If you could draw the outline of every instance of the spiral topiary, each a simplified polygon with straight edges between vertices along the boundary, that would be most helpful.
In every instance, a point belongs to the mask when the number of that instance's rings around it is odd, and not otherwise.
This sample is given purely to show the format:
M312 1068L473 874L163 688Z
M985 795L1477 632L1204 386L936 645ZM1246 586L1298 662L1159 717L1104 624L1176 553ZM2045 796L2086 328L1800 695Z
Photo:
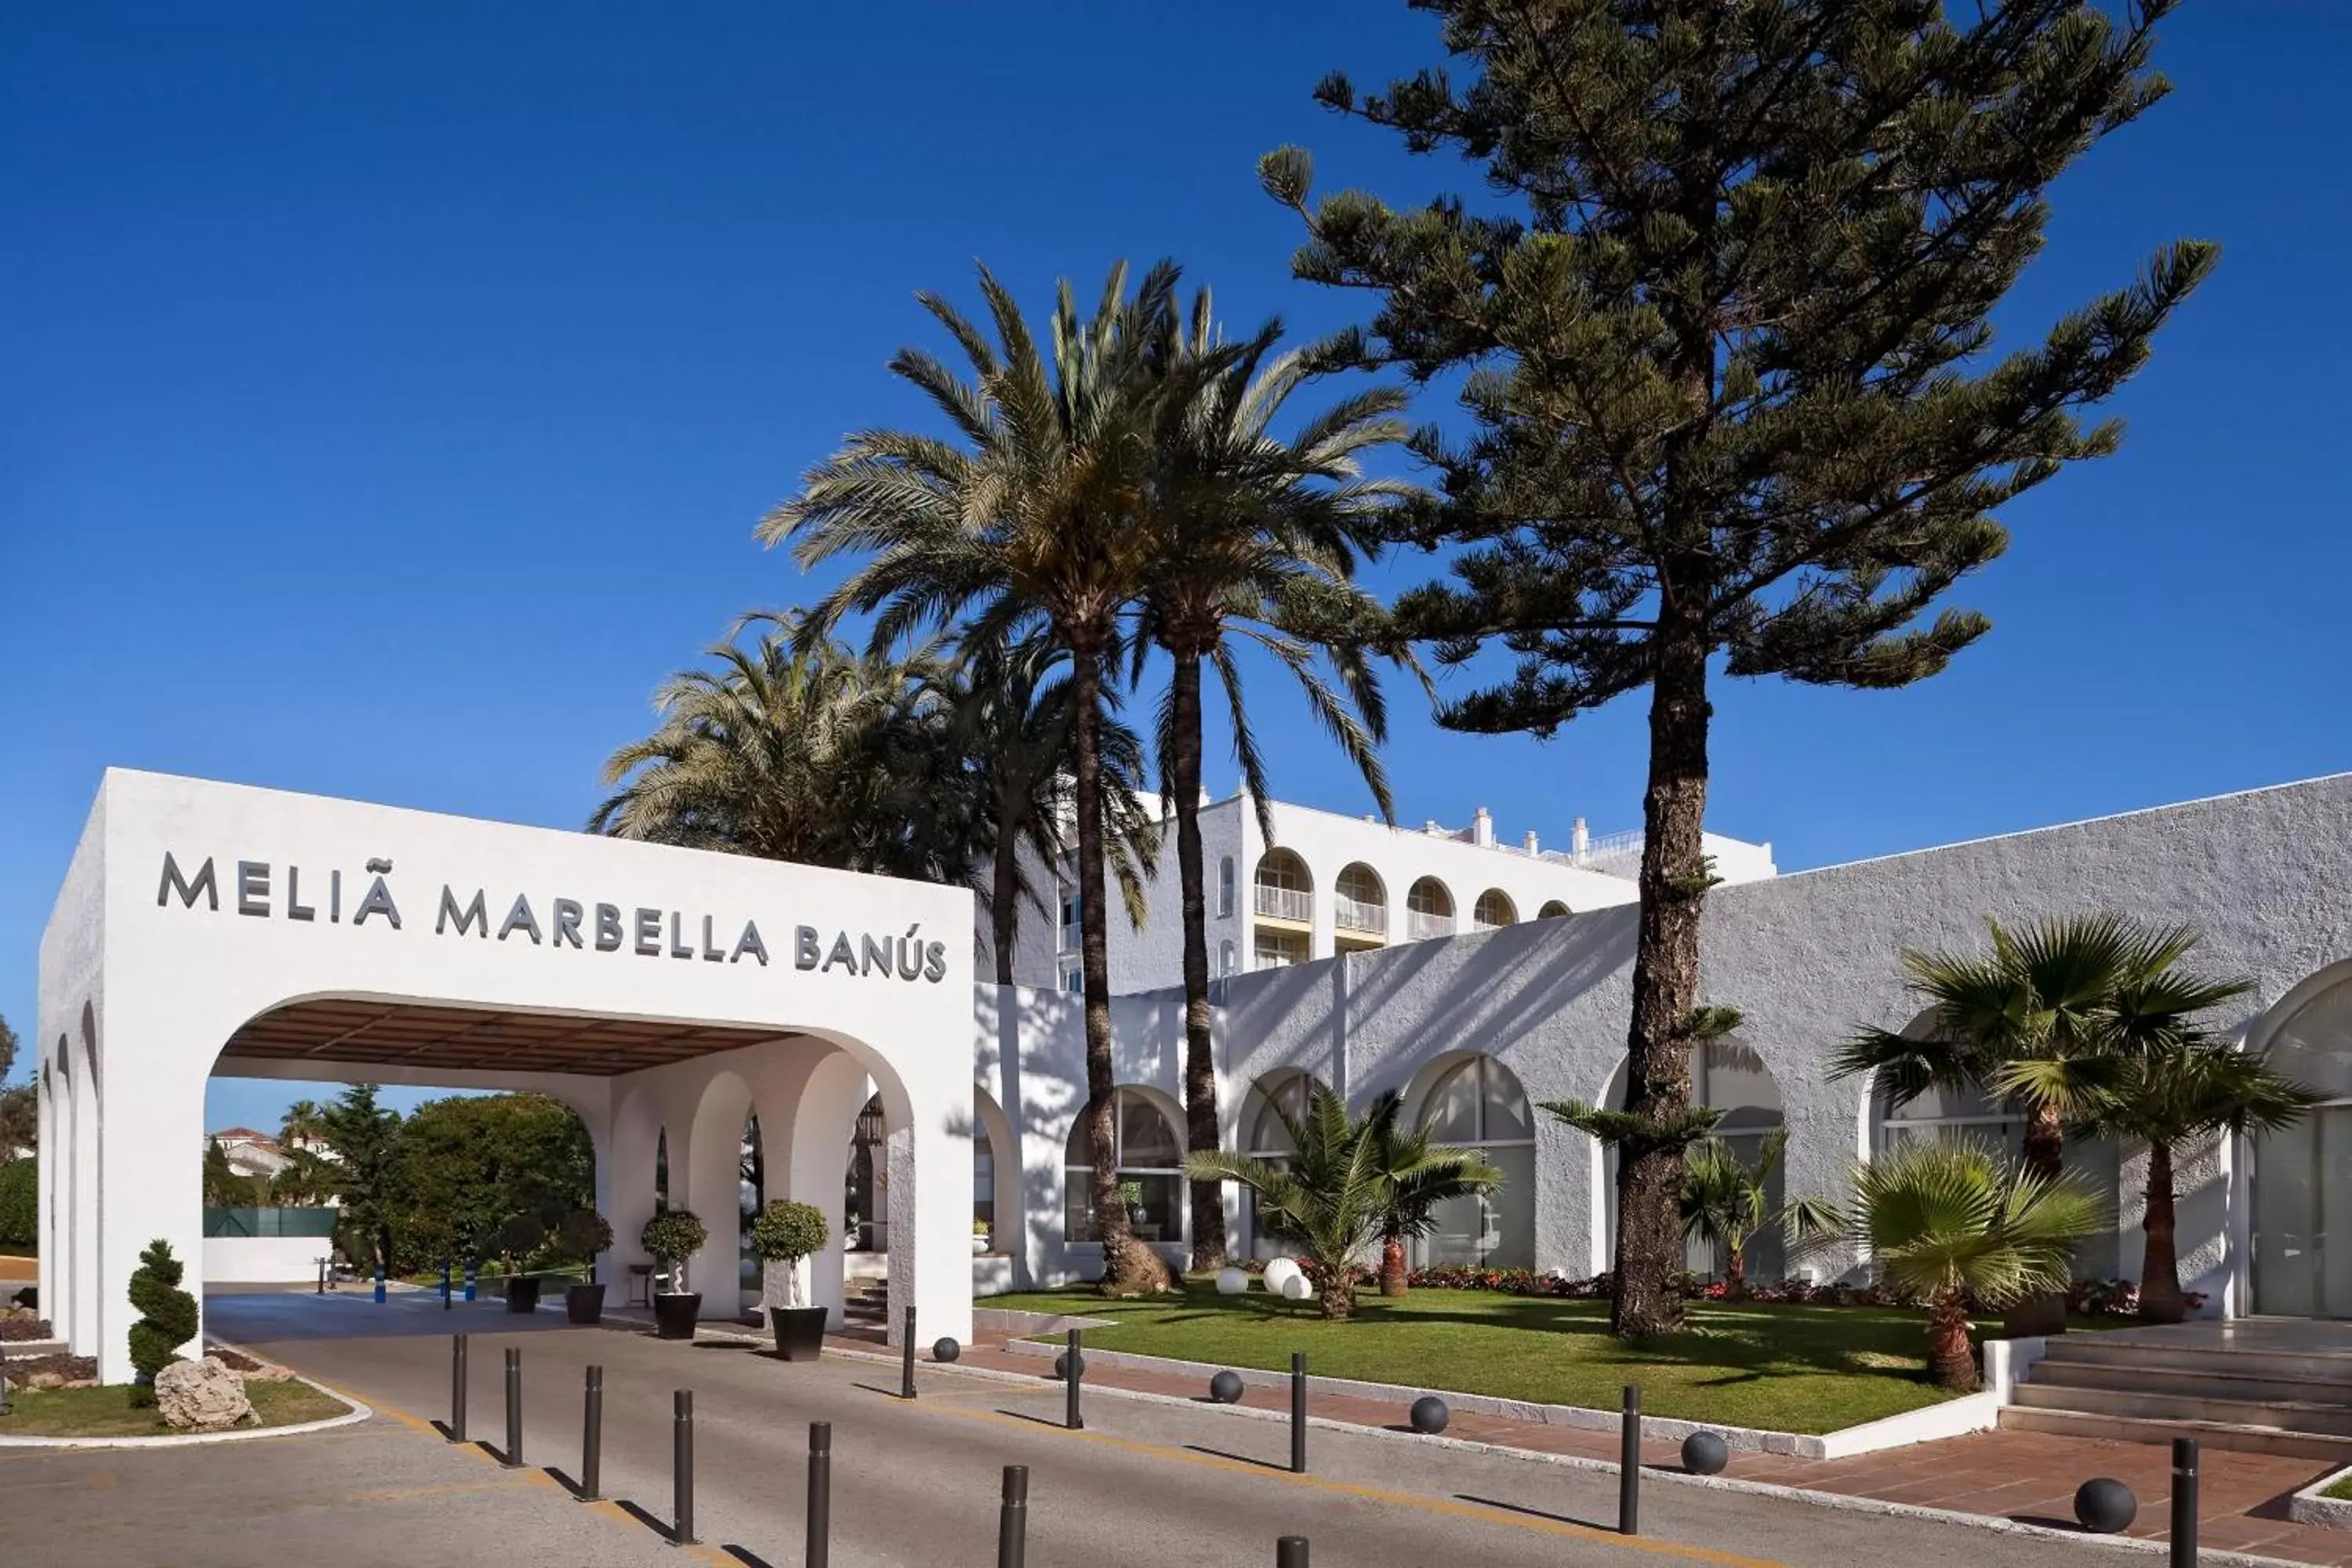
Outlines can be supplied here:
M137 1374L131 1403L142 1406L153 1404L152 1384L156 1373L178 1359L179 1347L196 1336L200 1321L196 1301L191 1294L178 1288L184 1271L183 1263L174 1258L167 1239L157 1238L141 1255L142 1267L134 1272L127 1289L131 1303L142 1316L129 1330L130 1354Z
M823 1212L813 1205L791 1200L780 1200L767 1204L752 1220L751 1239L755 1254L763 1261L796 1261L822 1250L829 1237L829 1229Z
M651 1217L641 1231L640 1242L645 1250L671 1274L674 1291L683 1285L684 1264L705 1246L709 1234L704 1223L688 1209L668 1209Z

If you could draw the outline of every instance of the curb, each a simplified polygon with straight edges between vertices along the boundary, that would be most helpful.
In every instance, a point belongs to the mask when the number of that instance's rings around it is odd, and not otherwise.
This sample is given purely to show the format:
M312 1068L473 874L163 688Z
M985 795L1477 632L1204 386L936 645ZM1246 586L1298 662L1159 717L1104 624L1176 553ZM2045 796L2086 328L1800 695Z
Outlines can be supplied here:
M373 1418L373 1408L345 1394L325 1386L288 1368L290 1381L299 1382L351 1407L344 1415L275 1426L234 1428L217 1433L194 1433L163 1436L97 1437L0 1436L0 1449L131 1449L179 1447L297 1436L349 1426ZM230 1342L215 1340L209 1343L260 1361L264 1359Z
M2352 1479L2352 1465L2323 1476L2291 1496L2287 1516L2295 1522L2352 1531L2352 1500L2323 1496L2329 1488Z

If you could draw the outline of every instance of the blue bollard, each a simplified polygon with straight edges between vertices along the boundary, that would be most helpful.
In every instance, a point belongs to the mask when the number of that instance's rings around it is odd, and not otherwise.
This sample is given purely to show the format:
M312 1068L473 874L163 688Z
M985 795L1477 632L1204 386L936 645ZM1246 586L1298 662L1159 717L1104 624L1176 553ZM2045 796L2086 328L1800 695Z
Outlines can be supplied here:
M386 1270L383 1265L380 1262L375 1270L373 1283L373 1300L376 1304L383 1304L387 1300Z
M469 1263L464 1269L462 1284L464 1300L469 1303L476 1301L478 1293L477 1271L475 1266Z

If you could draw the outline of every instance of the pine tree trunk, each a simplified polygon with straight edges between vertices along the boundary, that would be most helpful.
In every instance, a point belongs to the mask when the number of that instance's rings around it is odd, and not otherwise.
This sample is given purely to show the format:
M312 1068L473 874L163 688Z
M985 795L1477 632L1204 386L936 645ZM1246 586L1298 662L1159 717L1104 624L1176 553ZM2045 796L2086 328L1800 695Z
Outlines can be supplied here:
M1408 1293L1410 1277L1403 1237L1391 1234L1384 1238L1381 1279L1381 1293L1385 1297L1402 1297Z
M2063 1122L2054 1105L2036 1104L2031 1109L2021 1149L2020 1163L2025 1173L2043 1181L2054 1181L2063 1173ZM2004 1313L2004 1330L2011 1337L2044 1336L2066 1332L2065 1295L2061 1291L2021 1298Z
M1016 824L1000 819L998 842L995 847L992 886L992 918L995 978L998 985L1013 985L1018 920L1019 878L1018 861L1019 836Z
M1201 657L1196 650L1175 650L1171 692L1173 742L1170 778L1173 786L1182 918L1182 981L1184 989L1186 1143L1189 1153L1213 1152L1221 1147L1217 1091L1208 988L1210 976L1203 856L1199 825L1202 739ZM1223 1262L1227 1247L1222 1182L1196 1180L1189 1185L1192 1268L1213 1269Z
M2143 1224L2144 1258L2140 1276L2138 1316L2146 1322L2176 1323L2185 1320L2186 1305L2179 1279L2176 1228L2176 1201L2172 1151L2168 1144L2150 1142Z
M1929 1374L1938 1386L1958 1393L1973 1392L1979 1379L1971 1349L1964 1298L1957 1288L1947 1287L1937 1291L1929 1300Z
M1157 1287L1160 1261L1135 1236L1118 1189L1115 1122L1115 1089L1108 972L1104 819L1099 751L1101 653L1099 645L1078 645L1071 647L1075 795L1082 942L1082 973L1088 1105L1084 1116L1091 1173L1088 1199L1104 1258L1102 1289L1110 1294L1129 1294Z
M1638 936L1629 1036L1626 1110L1635 1116L1671 1118L1688 1109L1691 1089L1687 1018L1697 1002L1700 918L1704 894L1702 824L1707 779L1706 648L1702 628L1685 614L1671 628L1662 610L1652 691L1649 775L1645 794ZM1611 1327L1617 1336L1638 1337L1672 1331L1682 1325L1684 1303L1670 1281L1683 1263L1679 1207L1684 1151L1633 1142L1622 1147L1619 1169L1619 1227Z

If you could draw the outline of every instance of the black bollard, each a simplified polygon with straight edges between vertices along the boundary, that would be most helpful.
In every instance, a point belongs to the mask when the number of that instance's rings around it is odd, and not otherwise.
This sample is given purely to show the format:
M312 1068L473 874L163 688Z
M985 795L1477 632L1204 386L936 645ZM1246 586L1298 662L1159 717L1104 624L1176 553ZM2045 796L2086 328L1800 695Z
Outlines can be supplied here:
M1307 1391L1305 1353L1294 1352L1292 1358L1291 1386L1291 1439L1290 1469L1295 1475L1307 1473ZM1285 1538L1299 1540L1302 1553L1305 1544L1302 1538Z
M504 1351L506 1441L502 1463L509 1468L520 1468L522 1463L521 1353L519 1348L509 1348Z
M1620 1533L1630 1536L1639 1534L1639 1489L1641 1475L1641 1439L1640 1391L1637 1385L1623 1386L1621 1441Z
M2199 1442L2196 1438L2176 1437L2172 1443L2171 1513L2169 1537L2169 1561L2172 1568L2196 1568L2199 1550L2200 1515L2199 1479Z
M453 1309L453 1292L451 1265L446 1258L441 1271L440 1289L445 1312Z
M1309 1568L1308 1542L1307 1538L1298 1536L1285 1536L1277 1542L1276 1568Z
M911 1304L905 1310L902 1352L902 1397L910 1400L917 1398L915 1375L916 1357L916 1309Z
M671 1536L673 1545L696 1544L693 1513L694 1468L693 1394L688 1389L674 1392L674 1521Z
M827 1568L829 1554L831 1427L828 1422L812 1422L810 1427L804 1568Z
M1066 1391L1066 1429L1078 1430L1084 1427L1081 1407L1083 1364L1081 1357L1081 1331L1074 1328L1067 1331L1066 1348L1064 1363Z
M585 1501L599 1501L601 1476L601 1427L603 1409L603 1367L590 1364L585 1373L582 1473L580 1479L580 1498Z
M1024 1568L1027 1503L1028 1468L1023 1466L1003 1467L997 1559L997 1568Z
M467 1439L467 1352L468 1338L464 1332L453 1335L451 1410L447 1438L454 1443L464 1443Z

